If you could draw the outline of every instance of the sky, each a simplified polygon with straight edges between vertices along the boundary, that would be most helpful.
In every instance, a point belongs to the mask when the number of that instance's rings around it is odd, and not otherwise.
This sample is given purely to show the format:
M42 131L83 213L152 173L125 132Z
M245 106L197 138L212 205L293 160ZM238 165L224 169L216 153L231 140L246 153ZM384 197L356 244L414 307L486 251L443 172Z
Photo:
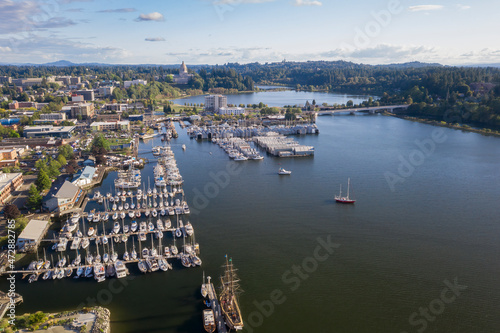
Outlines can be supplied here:
M77 63L144 64L210 64L293 61L322 60L330 61L343 60L368 64L383 64L416 61L449 65L463 65L500 63L500 38L496 35L500 28L500 0L472 0L280 0L73 0L0 0L0 63L44 63L61 60L66 60Z

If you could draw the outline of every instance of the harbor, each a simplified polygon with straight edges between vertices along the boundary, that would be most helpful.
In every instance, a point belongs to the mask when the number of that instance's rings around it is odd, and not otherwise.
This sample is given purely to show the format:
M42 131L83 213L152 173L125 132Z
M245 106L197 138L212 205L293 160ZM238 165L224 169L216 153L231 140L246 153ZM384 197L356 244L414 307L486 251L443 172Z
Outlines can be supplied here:
M486 331L494 331L497 289L493 277L496 273L494 257L483 254L498 250L497 231L490 223L495 220L495 205L473 195L480 192L492 197L498 196L499 188L486 176L497 163L476 162L498 151L498 143L491 138L442 128L448 140L436 146L436 153L417 168L412 176L395 185L396 192L391 191L384 177L386 171L397 173L401 151L405 159L415 148L415 138L431 138L435 127L378 115L317 118L321 135L293 136L302 145L315 147L315 158L278 159L264 154L264 161L232 162L225 151L211 142L190 139L186 132L178 129L179 139L171 139L171 146L184 181L182 188L192 214L179 216L185 222L190 221L195 229L195 242L200 244L202 267L186 269L178 258L167 259L173 269L166 272L140 273L137 261L125 265L131 274L121 279L113 277L97 284L92 277L52 279L30 283L17 273L17 292L24 296L24 302L16 307L19 313L33 313L39 310L52 313L98 302L111 310L111 331L127 333L146 332L204 332L202 312L207 308L199 291L203 270L209 276L219 299L221 266L227 253L234 257L244 292L239 299L246 332L261 332L323 330L327 327L336 327L347 332L394 331L409 330L408 316L437 297L443 288L445 279L468 287L442 315L462 319L458 321L435 319L431 329L440 332L463 330L472 332L481 326ZM139 152L151 162L140 171L147 194L147 176L152 186L156 161L151 148L162 145L161 136L156 136L146 143L141 142ZM118 173L110 170L100 186L91 190L85 213L104 211L104 204L92 199L95 193L113 192ZM353 205L335 204L341 183L344 196L349 176L358 201ZM281 304L274 303L274 313L267 318L255 304L266 304L274 290L282 290ZM476 180L466 188L455 178L468 173ZM84 215L86 233L89 226L98 227L97 234L102 238L102 221L89 223ZM62 253L50 249L54 242L45 245L48 260ZM170 232L164 232L163 245L173 245L174 239ZM132 250L132 238L139 253L139 243L134 234L126 243L129 254ZM121 256L125 251L125 244L113 241L116 252ZM281 167L293 171L291 176L277 176L276 171ZM434 255L437 248L451 258L445 262ZM239 167L240 173L229 173L226 180L222 175L229 167ZM471 157L456 165L457 158L464 150ZM115 223L111 218L104 224L107 236ZM326 261L312 261L315 249L320 246L318 254ZM302 313L307 303L307 320L289 314ZM424 248L414 238L426 237L428 246ZM317 269L312 274L303 270L303 263ZM70 250L71 240L65 252L73 259L76 250ZM94 240L88 249L95 257L97 250ZM291 271L293 266L299 267L304 275L299 276ZM359 308L360 300L373 311L367 312ZM142 246L151 248L151 232ZM441 158L438 151L450 150L450 155ZM181 249L183 238L175 238L176 245ZM393 131L404 134L395 141ZM487 314L491 320L486 322L480 314ZM87 253L79 247L83 261ZM132 223L127 213L124 224ZM168 216L172 223L176 223L176 216ZM429 188L438 192L429 197ZM481 220L477 220L477 211L482 211ZM139 221L148 222L143 213ZM431 166L443 171L433 172ZM20 270L28 268L29 260ZM159 244L153 233L154 245ZM80 231L84 232L80 216ZM101 242L98 252L103 255ZM38 256L43 260L42 248ZM391 306L377 306L382 302ZM478 208L471 212L470 205Z
M24 277L29 277L30 284L41 280L69 278L92 277L99 282L111 277L122 278L128 276L130 264L136 266L141 273L172 270L172 266L168 260L178 260L183 267L196 267L202 264L199 244L195 242L194 228L187 218L190 212L182 187L183 181L170 146L158 146L153 148L157 161L153 174L153 187L151 188L149 176L147 184L142 182L141 171L132 167L127 170L117 172L118 176L114 181L114 190L103 194L97 189L88 200L99 206L81 213L75 212L66 216L66 221L60 230L53 239L46 239L41 241L53 243L51 247L43 248L43 258L32 261L26 269L5 271L5 274L20 274ZM117 249L123 245L123 252ZM180 244L177 248L176 238ZM101 181L104 172L100 173ZM184 221L180 218L185 216Z

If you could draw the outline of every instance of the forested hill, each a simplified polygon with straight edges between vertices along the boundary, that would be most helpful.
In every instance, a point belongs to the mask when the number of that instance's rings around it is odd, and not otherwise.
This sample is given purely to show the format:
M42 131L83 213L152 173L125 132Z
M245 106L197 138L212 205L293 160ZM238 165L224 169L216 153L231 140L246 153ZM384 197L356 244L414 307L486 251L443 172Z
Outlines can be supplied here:
M429 93L444 96L450 91L455 91L459 86L476 82L490 82L499 81L500 75L500 69L496 68L448 67L437 64L412 63L372 66L343 61L328 62L324 61L312 61L308 62L286 62L266 64L252 63L243 65L231 63L227 64L226 68L231 68L245 76L249 76L258 84L272 84L285 85L301 89L319 89L335 91L341 91L362 92L376 94L400 92L407 90L416 85L425 87Z

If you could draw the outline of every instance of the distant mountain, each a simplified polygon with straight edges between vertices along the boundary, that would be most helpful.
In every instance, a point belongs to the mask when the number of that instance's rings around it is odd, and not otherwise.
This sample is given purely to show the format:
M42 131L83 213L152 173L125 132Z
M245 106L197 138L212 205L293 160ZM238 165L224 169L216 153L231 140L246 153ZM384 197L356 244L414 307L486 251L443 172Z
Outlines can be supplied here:
M78 65L70 61L64 60L59 60L59 61L42 64L40 65L43 66L51 66L62 67L74 66Z

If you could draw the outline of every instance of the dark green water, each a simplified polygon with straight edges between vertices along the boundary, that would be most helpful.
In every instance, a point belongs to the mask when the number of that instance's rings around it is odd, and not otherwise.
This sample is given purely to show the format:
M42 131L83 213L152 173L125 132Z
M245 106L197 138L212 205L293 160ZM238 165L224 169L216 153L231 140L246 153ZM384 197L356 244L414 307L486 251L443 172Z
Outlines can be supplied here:
M90 280L40 281L31 285L19 280L16 288L24 297L25 303L18 307L18 313L37 311L58 311L96 302L111 309L113 332L201 332L202 305L199 290L203 272L214 277L218 276L226 253L232 256L241 278L242 294L240 304L249 332L497 332L500 325L500 287L498 283L500 244L499 208L500 188L500 139L430 126L382 116L338 116L317 118L321 135L296 137L301 143L316 146L316 157L300 159L278 159L267 156L263 161L232 162L219 147L210 143L191 140L180 130L180 137L172 143L191 208L200 212L190 217L201 249L202 268L186 269L176 263L173 271L141 275L134 266L130 280L107 279L102 285ZM333 200L340 183L346 185L348 176L351 180L357 201L353 206L337 205ZM414 140L428 143L435 134L432 152L421 152ZM452 284L455 280L468 288L450 292L444 280ZM336 243L329 253L320 247L319 239ZM414 170L399 169L402 160L415 162ZM109 190L115 175L109 174L100 192ZM391 188L386 178L387 171L400 178ZM294 172L291 176L277 176L280 165ZM149 164L142 173L144 181L152 172L153 164ZM220 173L236 165L236 171ZM144 151L151 147L151 142L140 148ZM187 147L186 152L181 149L183 142Z

